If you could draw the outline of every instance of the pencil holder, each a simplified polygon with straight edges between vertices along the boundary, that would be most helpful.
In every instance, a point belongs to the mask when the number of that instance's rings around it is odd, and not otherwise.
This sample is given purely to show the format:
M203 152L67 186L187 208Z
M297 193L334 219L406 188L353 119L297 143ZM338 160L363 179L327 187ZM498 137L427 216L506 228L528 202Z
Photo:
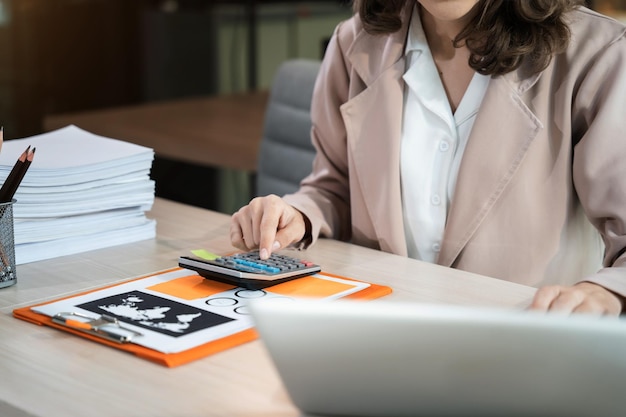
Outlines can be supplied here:
M14 231L13 204L16 200L4 203L0 203L0 288L8 287L16 283L15 247L14 240Z

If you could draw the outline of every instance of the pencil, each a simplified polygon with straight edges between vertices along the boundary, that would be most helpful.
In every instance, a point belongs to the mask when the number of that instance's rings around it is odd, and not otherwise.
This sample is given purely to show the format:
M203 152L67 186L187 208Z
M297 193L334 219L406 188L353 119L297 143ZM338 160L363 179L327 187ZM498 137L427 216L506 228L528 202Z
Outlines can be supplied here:
M0 189L0 203L11 202L13 197L34 157L34 150L31 151L29 145L26 150L22 153L16 162L4 183Z
M27 171L33 160L36 148L34 148L27 153L26 159L20 167L14 180L10 183L10 187L7 191L7 195L2 195L0 192L0 202L10 202L13 198Z
M12 193L6 201L6 193L9 193L12 188L12 184L17 183L18 186L24 174L24 170L30 165L29 158L32 163L32 156L30 152L30 146L28 146L26 150L22 153L16 162L4 183L0 189L0 202L12 201ZM2 269L0 272L0 280L6 280L7 273L10 280L13 275L10 261L5 250L4 244L0 244L0 261L2 264ZM0 147L2 146L3 140L3 127L0 127ZM2 213L3 217L6 212L7 208Z
M30 145L18 159L7 179L0 190L0 203L4 203L11 202L15 193L21 182L33 159L36 148L30 149ZM11 267L4 248L0 246L0 259L3 265L3 269L2 273L5 273L5 269L10 274L12 274Z

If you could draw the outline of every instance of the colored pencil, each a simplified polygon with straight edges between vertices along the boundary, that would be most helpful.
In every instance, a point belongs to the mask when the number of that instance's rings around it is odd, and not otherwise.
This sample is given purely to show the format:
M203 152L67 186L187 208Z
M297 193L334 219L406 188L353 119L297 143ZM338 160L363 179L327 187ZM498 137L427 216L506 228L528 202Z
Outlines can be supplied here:
M7 178L0 189L0 203L3 203L12 201L13 197L32 161L34 157L34 149L30 151L30 145L20 156L13 167Z

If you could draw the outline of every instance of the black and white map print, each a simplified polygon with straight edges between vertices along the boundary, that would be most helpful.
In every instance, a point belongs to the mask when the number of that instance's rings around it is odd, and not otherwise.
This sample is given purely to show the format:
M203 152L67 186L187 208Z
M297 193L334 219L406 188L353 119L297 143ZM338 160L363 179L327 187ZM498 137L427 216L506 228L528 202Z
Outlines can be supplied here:
M178 337L225 323L235 320L234 319L203 310L174 301L138 291L133 291L116 295L92 301L76 306L98 314L105 314L116 318L120 321L149 329L169 336Z

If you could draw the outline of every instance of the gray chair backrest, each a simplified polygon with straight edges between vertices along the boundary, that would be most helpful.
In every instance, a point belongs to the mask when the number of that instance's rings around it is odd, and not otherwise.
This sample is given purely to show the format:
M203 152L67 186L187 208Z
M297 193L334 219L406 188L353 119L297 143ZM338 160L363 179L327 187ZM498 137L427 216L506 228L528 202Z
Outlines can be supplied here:
M315 150L311 142L311 129L310 106L314 85L320 66L320 61L301 59L287 60L280 65L273 79L265 116L263 134L258 157L256 180L256 195L261 196L271 194L283 195L297 190L302 179L311 172Z

